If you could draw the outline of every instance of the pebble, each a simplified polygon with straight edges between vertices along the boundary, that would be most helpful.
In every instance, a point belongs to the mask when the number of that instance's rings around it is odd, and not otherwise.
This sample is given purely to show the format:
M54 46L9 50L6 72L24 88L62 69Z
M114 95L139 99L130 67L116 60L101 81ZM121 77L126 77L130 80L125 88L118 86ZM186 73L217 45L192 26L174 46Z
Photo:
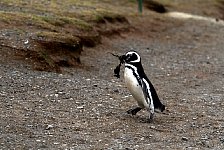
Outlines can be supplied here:
M52 144L56 145L61 144L59 142L55 142Z
M46 125L48 126L44 129L48 130L52 129L54 127L51 123L50 125Z
M119 93L119 90L117 89L114 90L115 93Z
M29 43L29 42L28 38L25 42L24 40L24 43L25 45Z
M183 142L184 141L188 141L188 138L186 137L182 137Z
M206 140L210 139L206 136L204 137L202 137L201 140Z
M84 105L80 106L78 106L77 109L84 109Z
M157 127L153 126L150 126L151 129L155 129Z

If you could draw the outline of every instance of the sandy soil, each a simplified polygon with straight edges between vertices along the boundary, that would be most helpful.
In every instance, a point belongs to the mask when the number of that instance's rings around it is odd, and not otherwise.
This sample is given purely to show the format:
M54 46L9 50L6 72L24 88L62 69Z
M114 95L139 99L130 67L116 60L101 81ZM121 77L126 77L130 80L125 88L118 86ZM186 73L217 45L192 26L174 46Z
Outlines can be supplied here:
M36 71L32 70L30 65L21 60L9 60L7 53L10 49L2 48L0 66L0 113L0 149L127 149L209 149L224 149L224 143L224 66L224 54L223 50L224 44L224 26L210 22L193 20L181 20L169 17L164 14L156 14L146 10L142 17L128 19L135 29L108 37L104 37L101 44L93 48L85 48L80 59L83 66L78 68L64 67L63 74ZM166 105L167 109L164 113L156 113L154 123L147 123L148 112L144 111L139 112L136 116L130 116L125 112L130 108L134 107L136 103L124 85L123 78L117 80L113 75L113 70L118 63L117 59L111 56L108 52L122 54L130 50L136 50L142 57L142 63L149 78L157 90L162 102ZM151 13L154 16L152 20Z

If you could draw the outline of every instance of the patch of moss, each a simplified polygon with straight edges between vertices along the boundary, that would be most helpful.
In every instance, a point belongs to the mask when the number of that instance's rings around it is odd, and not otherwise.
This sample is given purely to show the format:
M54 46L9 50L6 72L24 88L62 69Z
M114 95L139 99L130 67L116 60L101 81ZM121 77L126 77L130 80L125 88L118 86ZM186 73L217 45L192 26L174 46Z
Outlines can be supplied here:
M125 17L119 14L108 11L100 11L93 17L95 17L94 21L98 23L103 23L108 22L112 23L117 22L121 22L125 23L125 22L127 23L128 21Z
M10 25L11 23L12 25L16 24L17 26L20 25L34 26L39 27L46 29L54 29L54 26L53 26L42 19L40 16L27 14L26 13L16 12L4 12L0 11L0 20L1 20L6 23Z
M78 49L82 47L80 47L81 45L81 41L78 37L70 35L71 34L64 34L55 32L41 31L42 32L37 32L36 34L36 38L33 39L44 45L49 45L49 49L54 49L52 48L56 49L58 48L57 46L61 44L62 45L68 45L66 46L71 48Z

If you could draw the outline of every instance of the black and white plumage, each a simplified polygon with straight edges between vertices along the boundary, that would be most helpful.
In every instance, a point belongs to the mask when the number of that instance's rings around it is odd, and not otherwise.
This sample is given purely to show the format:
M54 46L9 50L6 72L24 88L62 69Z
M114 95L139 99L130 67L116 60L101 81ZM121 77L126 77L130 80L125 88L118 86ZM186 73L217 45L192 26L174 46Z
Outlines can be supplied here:
M130 51L123 55L119 58L125 65L124 77L125 83L128 89L138 104L138 107L126 111L130 114L134 115L142 109L145 108L150 112L150 117L149 115L150 122L153 118L154 112L155 109L159 109L161 112L165 110L165 105L162 104L159 99L155 89L152 84L147 77L145 73L141 63L141 59L138 53L134 51Z

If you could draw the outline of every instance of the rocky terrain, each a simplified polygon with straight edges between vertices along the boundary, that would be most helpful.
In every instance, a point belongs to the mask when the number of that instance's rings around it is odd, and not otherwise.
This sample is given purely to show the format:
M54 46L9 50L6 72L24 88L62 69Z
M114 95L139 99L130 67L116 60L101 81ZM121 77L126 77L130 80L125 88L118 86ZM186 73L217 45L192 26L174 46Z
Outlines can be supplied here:
M23 46L33 46L31 41L27 42L25 36L17 35L9 30L2 28L0 34L1 43L0 50L0 105L0 149L121 149L198 149L224 149L224 65L224 42L224 26L218 22L222 19L217 7L213 7L206 12L211 3L203 4L200 10L195 10L195 6L200 5L200 0L194 1L185 9L181 6L183 12L193 12L197 15L201 15L218 18L217 23L204 20L173 18L166 14L159 14L145 9L141 16L127 16L129 30L121 30L110 36L102 36L100 42L93 47L83 46L80 57L80 64L70 65L61 65L59 70L49 69L49 65L45 72L42 65L40 70L33 67L39 59L42 64L40 57L27 57L27 53L23 52ZM119 64L118 60L109 53L122 54L130 50L136 50L142 57L142 63L146 73L158 92L160 98L167 108L164 113L156 113L153 124L147 122L148 114L145 110L140 112L135 116L131 116L126 113L128 109L134 107L136 103L124 85L123 76L119 80L113 76L113 69ZM174 11L177 5L166 4L169 10ZM50 57L52 62L55 55L47 53L43 58ZM12 47L15 41L20 42L19 47ZM65 62L64 56L60 63Z

